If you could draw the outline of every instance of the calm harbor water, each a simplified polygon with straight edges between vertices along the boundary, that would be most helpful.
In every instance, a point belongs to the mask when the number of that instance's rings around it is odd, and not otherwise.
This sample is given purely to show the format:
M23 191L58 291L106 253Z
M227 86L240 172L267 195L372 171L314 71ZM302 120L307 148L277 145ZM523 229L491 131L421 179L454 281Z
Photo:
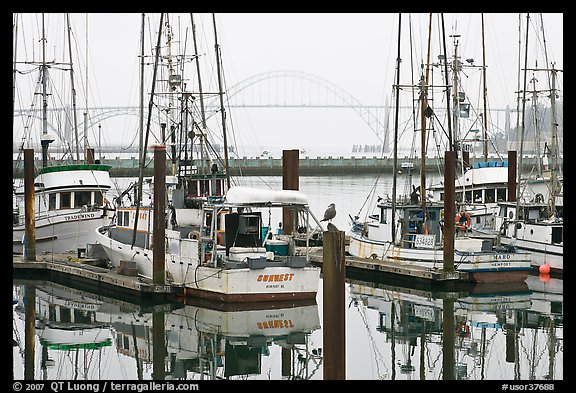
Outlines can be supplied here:
M143 304L105 293L95 293L72 284L14 279L13 284L14 379L24 379L26 355L32 358L33 378L37 380L113 380L190 379L275 380L298 379L320 380L324 378L323 331L331 326L323 320L323 284L321 280L315 302L294 305L278 304L240 309L211 304L194 304L190 301L157 305ZM395 278L367 277L349 272L345 288L345 337L346 380L509 380L532 381L563 380L563 279L530 276L524 286L476 286L456 291L435 291L414 283L401 283ZM300 177L300 190L308 195L311 210L320 219L329 203L335 203L338 213L333 222L340 230L347 231L351 215L371 214L375 199L390 190L391 178L379 179L374 198L367 197L375 182L376 176L336 176L332 177ZM279 190L282 182L280 177L243 179L243 185L259 186L264 182ZM26 318L35 318L35 335L33 341L26 339ZM129 183L131 179L117 179L120 185ZM271 226L280 219L271 217Z

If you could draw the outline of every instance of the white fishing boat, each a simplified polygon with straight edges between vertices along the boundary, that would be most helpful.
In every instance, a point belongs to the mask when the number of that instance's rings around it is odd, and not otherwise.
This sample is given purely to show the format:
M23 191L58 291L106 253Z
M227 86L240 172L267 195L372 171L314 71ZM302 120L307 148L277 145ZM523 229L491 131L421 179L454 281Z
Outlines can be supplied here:
M53 60L47 62L47 38L44 33L44 22L46 15L42 14L41 62L18 61L16 53L14 58L15 76L17 67L34 67L33 71L19 72L24 75L34 75L38 69L40 76L35 78L36 84L32 100L37 101L41 98L43 112L41 117L34 113L37 102L31 105L31 111L26 118L42 118L40 138L35 133L36 127L31 127L29 122L25 124L20 147L21 151L28 146L34 147L34 140L39 140L42 149L41 156L41 168L35 168L33 211L35 228L36 254L76 252L80 249L86 249L92 238L95 228L108 224L111 217L109 204L105 194L111 189L110 166L98 164L94 157L94 149L89 148L87 134L84 135L84 156L80 152L80 146L77 126L71 124L72 113L68 113L66 123L59 125L56 133L49 130L48 117L49 101L65 95L65 91L53 91L49 83L55 83L54 76L49 75L50 69L62 69L72 72L72 59L67 63L57 63ZM25 252L25 225L26 211L23 179L13 178L13 253L21 254ZM70 141L64 140L72 127L76 132L76 158L72 159ZM61 143L59 147L49 149L49 145L57 140ZM50 125L53 129L60 120L54 117L49 119L55 123ZM16 165L22 166L21 152ZM68 151L57 160L62 151ZM71 91L76 91L72 82ZM21 40L16 33L15 40ZM36 165L33 161L27 165ZM70 152L70 157L65 156ZM16 121L14 129L16 133Z
M409 197L398 194L396 190L397 174L394 170L394 181L391 199L378 198L374 213L370 215L363 221L359 221L357 216L353 219L350 235L349 253L354 257L378 259L396 263L402 266L417 266L429 269L442 269L444 264L444 231L449 225L455 227L455 238L448 241L453 242L454 256L454 270L468 273L472 280L478 282L523 282L531 270L529 253L497 244L491 239L476 239L468 235L472 219L467 211L459 211L455 217L444 217L444 201L429 201L425 187L425 169L426 143L421 143L420 185L416 187L410 183L413 190ZM463 112L461 107L464 95L460 90L457 76L461 66L457 51L459 36L454 36L453 77L455 109L453 113L456 125ZM421 75L420 84L412 87L421 93L419 103L420 107L422 140L425 139L426 122L428 115L433 112L427 101L424 75ZM503 166L487 167L486 170L508 170ZM397 140L394 140L394 162L397 160ZM447 151L454 151L453 146L448 146ZM492 194L496 199L496 188ZM396 87L401 84L397 80ZM454 140L463 140L459 137Z
M70 165L54 166L42 168L34 181L35 185L34 200L35 212L36 252L40 254L49 252L56 253L63 253L87 248L87 244L93 243L94 230L98 227L109 224L112 216L106 196L111 187L111 181L109 175L110 166L98 164L74 164ZM23 253L25 238L25 221L24 190L22 185L14 191L18 202L18 214L14 214L13 233L13 253Z
M498 208L497 203L508 200L508 161L502 160L493 160L477 162L472 165L465 166L462 174L455 179L455 199L463 211L467 212L471 220L469 230L473 232L485 230L492 230L495 224L494 220L494 216ZM429 189L432 194L432 200L437 201L444 201L444 185L442 181L431 185Z
M553 273L563 273L563 218L548 215L548 205L544 203L517 204L513 202L499 203L499 210L496 216L496 228L500 228L496 235L502 244L515 246L521 249L528 250L532 256L531 260L533 268L539 268L543 265L547 265Z
M377 259L397 262L405 266L411 265L425 267L431 269L442 269L444 257L443 233L444 223L443 218L444 204L427 204L426 209L428 217L426 221L426 231L423 230L422 207L418 204L396 205L396 219L392 220L393 205L389 202L383 201L377 204L377 213L370 216L367 221L354 224L350 232L350 240L349 253L355 257ZM483 239L473 238L461 232L454 237L454 258L455 270L469 273L475 282L524 281L530 271L530 254L511 247L495 245L493 239ZM394 229L393 222L400 223ZM398 241L392 239L395 230L395 237Z
M318 289L320 268L311 265L307 252L303 255L296 255L295 247L287 242L282 252L267 243L262 230L262 210L269 213L272 208L287 208L309 215L307 197L302 192L291 190L268 190L233 187L228 190L224 199L216 198L203 204L203 221L198 230L189 232L183 237L180 231L166 229L165 277L167 282L185 287L187 293L197 297L231 302L260 301L315 298ZM120 218L117 224L99 227L96 231L96 243L102 246L113 266L120 267L122 261L133 261L139 275L151 278L153 274L152 233L149 229L153 219L153 209L143 207L137 230L139 234L137 245L131 242L136 215L134 208L118 208L117 213Z

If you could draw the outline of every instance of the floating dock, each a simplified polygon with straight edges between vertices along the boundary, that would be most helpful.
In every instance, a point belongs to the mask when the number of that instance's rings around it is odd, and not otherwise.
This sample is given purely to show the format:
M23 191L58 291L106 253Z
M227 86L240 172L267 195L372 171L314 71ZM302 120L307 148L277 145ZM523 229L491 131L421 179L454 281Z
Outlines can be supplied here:
M121 274L111 269L93 265L98 260L89 258L78 258L73 254L48 254L37 256L35 261L27 261L20 255L13 255L13 278L33 278L54 279L60 282L68 282L82 283L95 289L107 291L116 291L135 299L150 300L164 300L181 296L185 293L183 287L168 284L164 285L153 284L152 280L140 277Z
M465 272L446 272L441 269L431 269L419 266L409 265L408 264L402 265L397 262L377 259L361 258L350 256L346 256L345 261L346 267L367 273L377 273L400 276L406 279L415 279L424 280L441 285L454 283L471 282L469 274ZM323 252L322 247L315 247L309 253L310 262L318 266L322 266L323 262Z

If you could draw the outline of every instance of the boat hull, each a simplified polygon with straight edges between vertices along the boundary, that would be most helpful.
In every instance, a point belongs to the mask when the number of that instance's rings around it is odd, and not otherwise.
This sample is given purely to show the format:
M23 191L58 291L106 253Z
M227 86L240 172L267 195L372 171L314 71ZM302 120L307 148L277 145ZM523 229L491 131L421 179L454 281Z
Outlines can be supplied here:
M454 264L457 271L469 273L473 281L478 282L523 282L531 270L529 252L466 252L455 250L454 255ZM405 248L394 245L388 242L369 239L359 233L353 232L350 235L350 243L349 252L352 256L363 258L380 259L405 265L412 265L432 269L438 269L443 267L443 248Z
M100 211L91 211L87 212L72 212L58 215L47 218L37 219L35 227L36 251L37 254L49 253L64 253L75 251L79 248L86 248L88 244L94 243L94 232L96 228L108 224L110 219ZM25 225L13 226L13 253L22 254L24 250L23 243L25 232Z
M270 301L299 300L316 298L320 274L320 268L311 266L298 267L284 266L269 266L261 268L242 267L238 268L227 268L207 266L203 264L198 264L197 241L192 239L178 239L178 241L192 247L175 247L180 250L187 248L192 251L186 254L181 253L165 253L165 263L167 279L176 285L183 285L187 295L204 299L227 302L247 302ZM115 241L96 229L96 243L101 244L113 267L119 267L122 260L135 262L140 276L152 278L153 251Z

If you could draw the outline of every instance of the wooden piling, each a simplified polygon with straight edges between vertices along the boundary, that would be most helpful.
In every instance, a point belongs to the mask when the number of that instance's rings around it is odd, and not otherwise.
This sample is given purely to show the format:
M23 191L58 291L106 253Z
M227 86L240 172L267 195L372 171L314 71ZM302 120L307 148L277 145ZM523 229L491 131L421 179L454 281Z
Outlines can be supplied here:
M346 311L345 296L345 233L341 231L324 231L323 236L323 323L324 380L344 380L346 376L345 347L345 315Z
M27 261L36 261L35 213L34 202L35 197L34 180L34 149L24 149L24 180L25 202L25 243L24 247L25 257Z
M154 189L153 224L153 283L156 285L164 285L165 281L165 237L166 219L165 215L166 195L166 145L156 145L154 148Z
M292 150L283 150L283 175L282 180L283 186L283 190L299 190L299 149L294 149ZM294 225L295 219L293 210L286 208L282 208L283 233L290 235L294 232Z
M442 348L443 380L455 380L455 335L454 306L454 299L446 298L443 301L443 307L442 326L443 330L442 343Z
M152 342L153 340L152 349L153 373L153 380L164 380L165 378L166 345L165 314L163 311L157 311L153 313L152 320Z
M517 184L516 178L517 178L517 151L508 151L508 190L507 188L508 199L506 199L510 202L516 202Z
M454 272L454 248L455 226L455 217L456 213L455 202L455 175L456 155L455 151L445 151L445 158L444 185L444 213L443 242L444 246L443 251L443 270L446 272Z
M24 290L25 294L24 300L25 304L25 344L24 367L24 380L34 380L35 348L36 334L35 330L36 316L36 288L31 285L26 285Z

